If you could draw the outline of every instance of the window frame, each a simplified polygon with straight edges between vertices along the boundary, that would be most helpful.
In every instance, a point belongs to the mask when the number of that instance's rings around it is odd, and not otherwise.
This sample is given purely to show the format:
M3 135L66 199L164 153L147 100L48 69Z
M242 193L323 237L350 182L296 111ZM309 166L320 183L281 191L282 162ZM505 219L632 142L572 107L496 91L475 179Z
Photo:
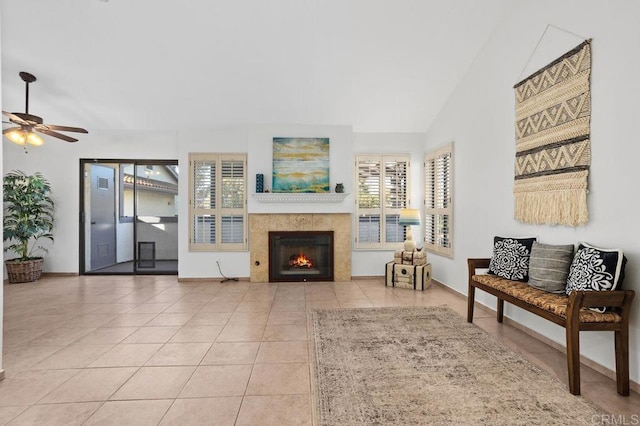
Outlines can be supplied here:
M453 258L454 223L453 218L454 196L454 157L453 140L442 147L426 154L423 165L424 189L423 238L424 249L431 253L447 257ZM444 204L441 195L445 190L441 180L438 159L449 156L449 161L446 179L448 183L448 198ZM434 220L434 228L433 243L431 243L429 221L431 215ZM441 221L446 216L447 232L440 232ZM434 170L432 178L427 165L431 163ZM444 238L449 242L447 247L443 242ZM433 207L429 206L431 200L433 200Z
M387 242L387 217L393 215L400 216L400 210L407 208L411 205L410 195L411 197L411 154L405 153L397 153L393 154L355 154L355 171L354 169L356 194L355 195L355 217L354 250L401 250L406 236L406 228L403 226L400 232L401 237L401 241L395 241ZM360 185L359 164L363 162L377 162L379 166L379 206L370 208L360 208ZM402 162L406 163L406 176L404 196L404 205L400 207L391 207L387 206L387 193L385 183L387 176L385 164L390 161ZM379 214L379 242L361 242L359 238L360 234L360 218L363 214L374 215Z
M189 251L199 252L216 251L248 251L248 231L247 192L248 188L247 181L247 153L189 153ZM215 163L215 208L196 208L195 197L194 167L197 161L205 161ZM243 167L243 192L242 207L225 208L222 201L223 190L222 183L223 161L242 161ZM214 217L215 237L215 243L205 243L195 242L195 217L209 214ZM242 243L222 243L222 236L223 228L222 224L223 216L242 216Z

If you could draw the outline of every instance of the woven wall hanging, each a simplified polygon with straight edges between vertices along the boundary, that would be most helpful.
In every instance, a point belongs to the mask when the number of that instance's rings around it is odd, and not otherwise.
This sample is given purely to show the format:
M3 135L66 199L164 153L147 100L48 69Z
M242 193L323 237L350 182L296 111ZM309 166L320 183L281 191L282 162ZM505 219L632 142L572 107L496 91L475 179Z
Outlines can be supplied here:
M514 192L515 198L515 218L521 222L537 224L558 224L574 226L586 224L588 220L587 197L587 180L591 158L590 145L590 123L591 107L590 102L591 40L587 40L514 86L516 102L516 151Z

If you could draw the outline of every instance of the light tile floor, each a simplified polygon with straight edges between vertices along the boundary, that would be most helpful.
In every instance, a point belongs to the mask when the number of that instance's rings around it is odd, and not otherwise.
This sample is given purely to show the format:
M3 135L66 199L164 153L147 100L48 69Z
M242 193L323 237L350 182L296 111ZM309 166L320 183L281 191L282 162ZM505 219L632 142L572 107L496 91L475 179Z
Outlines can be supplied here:
M178 283L173 276L85 276L81 277L46 277L36 283L4 285L4 366L6 377L0 384L0 424L23 425L109 425L204 424L227 425L307 425L312 423L309 344L306 311L315 308L447 305L462 315L466 314L466 299L437 284L423 292L386 288L381 279L328 283L283 283L277 284L237 282L222 284L214 281ZM566 383L565 357L562 353L510 326L497 324L491 312L477 309L475 323ZM640 396L635 392L628 398L617 396L613 381L587 367L582 367L582 394L613 414L631 416L640 412Z

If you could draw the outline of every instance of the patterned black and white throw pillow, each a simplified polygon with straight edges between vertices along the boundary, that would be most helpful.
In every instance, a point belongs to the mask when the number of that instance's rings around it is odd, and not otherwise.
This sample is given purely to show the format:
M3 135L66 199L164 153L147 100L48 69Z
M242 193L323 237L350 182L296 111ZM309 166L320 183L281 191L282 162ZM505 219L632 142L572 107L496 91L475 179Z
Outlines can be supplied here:
M515 238L501 237L495 236L494 241L493 254L490 262L488 274L493 274L506 279L520 281L524 282L528 281L529 260L533 243L536 239L535 237L529 238Z
M624 268L626 264L626 258L621 250L617 249L605 249L596 247L585 243L581 243L578 248L571 265L567 282L566 291L567 295L576 290L585 291L601 291L614 290L620 287L624 277ZM606 308L591 308L599 312L604 312Z

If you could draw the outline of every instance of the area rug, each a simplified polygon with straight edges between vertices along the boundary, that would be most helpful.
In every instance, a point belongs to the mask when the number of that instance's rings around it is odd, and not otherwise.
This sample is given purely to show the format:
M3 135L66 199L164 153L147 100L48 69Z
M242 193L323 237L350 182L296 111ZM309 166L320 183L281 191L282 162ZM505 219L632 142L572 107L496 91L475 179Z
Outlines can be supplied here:
M519 83L515 85L516 113L515 125L516 135L516 151L514 192L515 200L515 219L526 223L545 224L583 225L588 222L587 197L587 178L591 160L590 141L590 122L591 108L590 85L591 57L590 39L575 48Z
M316 425L414 425L437 424L546 425L551 424L594 425L604 413L587 400L571 395L565 385L549 374L543 371L446 307L399 307L395 308L314 310L310 314L314 348L313 379Z

